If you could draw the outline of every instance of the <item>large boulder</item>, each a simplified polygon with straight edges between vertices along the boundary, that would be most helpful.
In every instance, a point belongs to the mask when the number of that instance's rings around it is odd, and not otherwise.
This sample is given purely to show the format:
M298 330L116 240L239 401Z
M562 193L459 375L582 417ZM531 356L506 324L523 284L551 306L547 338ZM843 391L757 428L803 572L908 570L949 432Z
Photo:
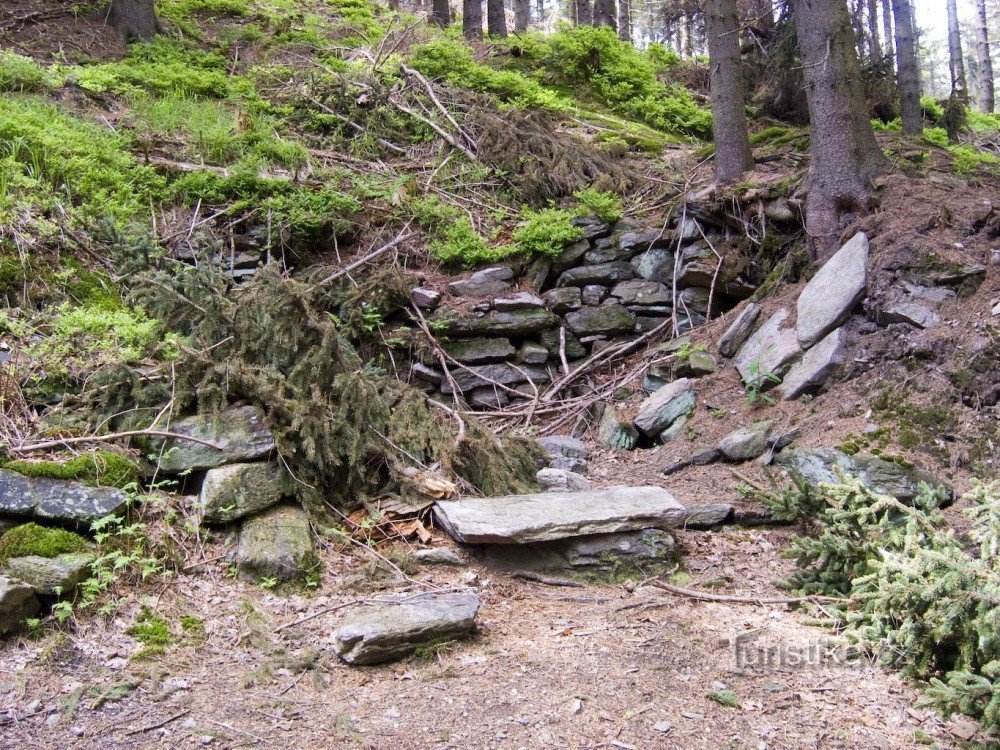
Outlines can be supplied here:
M96 488L69 481L27 476L0 469L0 515L22 518L50 519L67 524L87 525L106 516L121 513L127 507L128 497L123 491L113 488Z
M805 287L799 297L796 329L798 341L802 348L809 348L846 320L856 305L865 295L867 287L867 265L869 257L869 242L865 233L858 233L824 264Z
M759 304L752 302L745 306L719 340L718 345L718 352L725 357L733 357L748 337L760 314L761 308Z
M356 665L378 664L405 657L421 647L434 645L466 636L472 632L480 602L473 593L426 593L390 601L380 601L355 605L348 610L336 635L335 650L345 662Z
M952 489L932 475L917 468L869 455L860 454L850 455L834 449L817 448L784 451L777 456L776 463L811 486L816 487L823 483L839 484L842 476L853 476L875 493L888 495L902 501L908 501L916 498L920 483L926 483L940 491L947 502L953 497Z
M438 501L435 507L435 518L456 541L473 544L522 544L547 541L598 533L612 533L649 528L662 528L682 523L686 510L667 490L657 487L617 487L586 492L552 492L539 494L488 498L467 497L460 500Z
M805 394L817 391L846 361L846 347L844 329L840 327L823 338L803 355L802 359L791 367L778 387L784 399L791 400Z
M266 458L276 449L273 435L260 419L252 406L245 406L213 415L201 415L184 418L171 425L170 432L190 437L213 444L215 448L200 442L171 438L162 442L162 453L159 459L159 470L169 474L210 469L228 463L255 461Z
M290 477L279 465L272 463L252 463L248 464L233 464L211 469L206 473L199 500L203 521L207 523L228 523L266 509L276 504L292 490Z
M588 307L575 312L571 312L566 315L566 321L571 331L578 336L607 335L613 335L632 332L635 326L635 317L631 312L621 305L609 305L597 308Z
M652 438L658 436L679 418L690 412L696 404L696 397L689 378L681 378L660 388L647 398L640 407L639 413L634 422L635 427L648 437Z
M96 558L94 554L86 552L60 554L54 557L28 556L12 558L7 561L6 570L13 577L29 585L38 596L58 596L71 597L79 584L90 576L91 566Z
M774 382L763 376L771 374L781 378L802 353L798 343L795 329L782 327L789 314L786 309L779 309L755 332L745 342L740 348L734 360L734 365L745 382L756 381L761 391L773 387Z
M300 507L290 504L283 504L273 507L256 516L246 518L242 523L236 557L238 572L244 579L253 581L267 579L279 581L292 581L306 578L318 572L319 560L314 549L308 517Z
M5 575L0 575L0 635L5 635L21 628L26 620L36 616L41 608L36 595L32 588L23 582Z

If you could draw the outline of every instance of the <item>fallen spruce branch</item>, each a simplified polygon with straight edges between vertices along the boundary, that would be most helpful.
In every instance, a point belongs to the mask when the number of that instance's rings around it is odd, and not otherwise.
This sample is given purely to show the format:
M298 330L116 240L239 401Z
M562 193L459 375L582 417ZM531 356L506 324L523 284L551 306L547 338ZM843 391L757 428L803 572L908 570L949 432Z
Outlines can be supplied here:
M850 599L825 596L784 597L768 598L715 594L687 589L660 581L655 580L648 583L650 585L678 596L708 602L758 604L758 605L771 604L794 605L806 603L828 604L837 603L849 603Z
M216 450L222 450L222 447L214 443L190 436L171 432L152 430L136 430L100 435L67 438L52 440L10 448L13 453L23 454L47 450L54 448L83 443L107 442L128 437L142 436L159 437L171 439L183 440L200 444Z
M583 588L585 587L583 583L567 579L549 577L529 571L517 571L512 573L510 577L533 581L550 586L562 587Z

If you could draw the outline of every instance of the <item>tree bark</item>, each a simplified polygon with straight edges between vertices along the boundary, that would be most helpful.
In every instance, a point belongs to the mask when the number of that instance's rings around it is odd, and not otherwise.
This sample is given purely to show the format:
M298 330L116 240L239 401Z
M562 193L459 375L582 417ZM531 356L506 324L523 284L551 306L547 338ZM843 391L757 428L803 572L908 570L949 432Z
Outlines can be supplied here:
M514 25L515 33L521 34L527 30L530 22L530 16L531 0L514 0L514 12L515 18Z
M615 0L594 0L593 5L593 12L594 16L593 21L595 26L616 29L617 25Z
M432 11L428 19L431 24L441 27L446 27L450 21L450 13L449 0L433 0L432 5Z
M952 88L952 94L967 101L967 82L966 78L956 0L947 0L949 57Z
M620 40L630 43L633 41L632 34L631 0L618 0L618 32Z
M463 0L463 34L466 39L471 40L481 40L483 37L483 0Z
M508 34L507 30L504 4L503 0L487 0L487 21L489 34L499 38L506 38Z
M869 207L871 180L883 168L884 158L873 133L863 88L850 15L845 0L794 0L794 11L799 49L801 54L811 126L810 164L807 185L808 194L806 222L811 258L824 262L837 250L840 231L857 215L865 213Z
M108 15L109 21L123 39L127 41L135 40L147 41L153 38L159 30L159 26L155 13L154 0L112 0Z
M923 121L920 100L920 79L913 34L914 22L910 0L892 0L892 8L895 20L895 40L897 67L897 83L903 132L910 135L920 135L923 130Z
M877 4L877 0L867 0L868 41L869 47L869 57L873 62L880 60L883 56L879 28L879 20Z
M576 0L577 8L577 25L585 25L592 26L594 21L592 0Z
M544 24L545 18L545 13L544 0L537 0L536 7L536 22L540 25Z
M882 18L884 37L885 42L884 53L886 57L893 59L895 55L894 46L894 38L891 3L891 0L882 0Z
M705 5L707 42L709 52L713 125L716 152L715 157L716 178L722 183L733 182L754 165L748 137L745 103L745 86L740 57L739 38L740 22L735 0L707 0Z
M987 12L985 0L977 0L977 19L975 24L977 56L979 66L980 88L979 104L982 112L992 113L995 108L994 74L990 47Z
M685 43L684 53L686 57L690 59L694 58L694 3L690 0L685 0L685 13L684 17Z

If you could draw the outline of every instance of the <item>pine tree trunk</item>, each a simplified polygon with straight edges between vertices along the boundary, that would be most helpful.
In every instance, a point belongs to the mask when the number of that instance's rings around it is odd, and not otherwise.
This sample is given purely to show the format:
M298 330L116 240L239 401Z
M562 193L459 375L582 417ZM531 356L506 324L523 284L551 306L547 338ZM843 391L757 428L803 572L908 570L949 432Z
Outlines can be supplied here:
M869 56L872 61L879 61L882 57L882 48L879 29L879 20L877 4L877 0L867 0L868 39L869 47Z
M592 26L594 22L592 0L577 0L577 25L585 25Z
M508 34L507 30L504 4L503 0L487 0L487 21L489 34L499 38L506 38Z
M593 5L594 20L594 25L598 27L609 27L616 30L616 9L615 0L594 0Z
M981 111L991 114L995 108L994 73L990 48L987 11L985 0L977 0L976 40L977 56L978 61L981 93L979 97L979 103Z
M705 0L706 28L711 80L711 95L715 149L715 166L717 180L722 183L733 182L754 165L748 137L745 104L745 82L740 57L739 37L740 23L735 0Z
M882 0L882 18L884 38L885 42L884 53L886 57L893 59L895 55L894 44L894 37L892 15L891 0Z
M686 57L690 59L694 58L694 3L690 0L685 0L685 15L684 20L685 40L684 53Z
M463 0L463 34L466 39L471 40L481 40L483 37L483 0Z
M428 20L431 24L444 28L450 23L450 13L449 0L433 0L432 5L432 12Z
M840 231L857 215L868 212L871 180L883 166L884 159L873 132L861 79L850 15L845 0L793 0L798 43L801 55L811 126L810 166L807 183L808 195L806 221L811 257L824 262L837 250Z
M618 0L618 30L619 38L625 42L632 43L631 0Z
M895 41L897 65L897 84L899 92L900 108L903 132L910 135L919 135L924 130L920 100L920 78L913 35L914 21L911 14L910 0L893 0L892 7L895 20Z
M963 100L967 99L967 86L956 0L946 0L948 15L948 35L949 55L952 89L952 94Z
M127 41L134 40L147 41L153 38L159 30L159 26L155 13L154 0L112 0L108 16L110 24L114 27L121 37Z
M515 33L521 34L527 30L530 22L530 12L531 4L530 0L514 0L514 12L515 18L514 25Z
M537 0L536 7L536 22L540 25L544 24L545 19L545 15L544 0Z

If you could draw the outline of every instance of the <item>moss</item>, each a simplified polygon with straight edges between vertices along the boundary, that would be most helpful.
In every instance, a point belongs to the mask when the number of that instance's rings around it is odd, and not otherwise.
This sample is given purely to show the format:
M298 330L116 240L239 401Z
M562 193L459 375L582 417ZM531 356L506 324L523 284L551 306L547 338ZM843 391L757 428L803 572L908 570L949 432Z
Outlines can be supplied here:
M179 622L184 635L192 646L199 646L206 640L206 630L204 620L195 616L187 615L181 617Z
M67 461L31 461L21 460L9 461L2 464L3 468L26 476L84 482L89 485L121 488L134 484L138 478L138 464L125 455L108 451L96 451L77 456Z
M148 609L143 609L134 622L125 632L131 637L142 644L143 648L132 657L136 660L144 660L165 653L166 647L176 642L177 636L171 631L169 622L159 614Z
M11 558L31 555L50 558L63 554L88 551L91 547L90 542L78 534L64 529L44 527L34 523L27 523L9 530L0 537L0 563L4 563Z
M722 706L730 708L739 708L739 700L735 693L730 690L714 690L708 693L706 697Z

